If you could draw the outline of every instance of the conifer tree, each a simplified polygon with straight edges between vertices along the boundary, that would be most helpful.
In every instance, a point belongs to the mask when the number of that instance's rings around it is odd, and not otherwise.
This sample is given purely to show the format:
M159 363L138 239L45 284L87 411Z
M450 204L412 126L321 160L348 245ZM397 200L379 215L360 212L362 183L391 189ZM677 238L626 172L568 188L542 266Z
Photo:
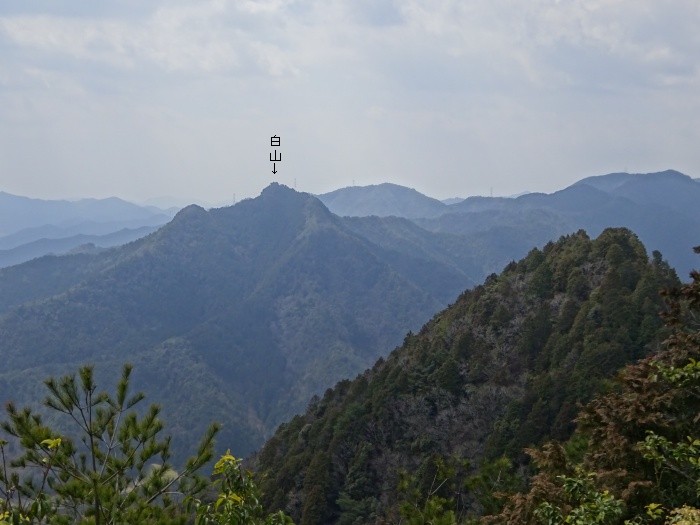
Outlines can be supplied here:
M219 427L213 424L206 432L195 454L177 471L170 463L170 437L162 437L163 423L159 418L160 410L155 404L140 413L135 407L145 398L142 393L130 394L129 383L132 366L125 365L114 395L98 390L91 365L81 367L78 374L44 381L50 393L44 402L53 423L59 415L73 429L63 434L45 422L40 415L29 408L19 409L12 404L7 405L7 420L1 424L9 439L0 441L0 524L36 523L41 524L90 524L99 525L147 523L187 523L187 517L182 511L182 502L186 497L200 494L207 487L207 481L196 473L212 456L214 439Z

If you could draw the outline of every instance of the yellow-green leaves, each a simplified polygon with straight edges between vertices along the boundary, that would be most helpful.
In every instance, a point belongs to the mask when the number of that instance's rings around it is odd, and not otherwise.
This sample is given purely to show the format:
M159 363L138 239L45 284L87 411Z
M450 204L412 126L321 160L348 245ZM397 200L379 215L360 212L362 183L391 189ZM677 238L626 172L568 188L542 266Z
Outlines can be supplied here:
M235 457L231 454L230 450L227 450L226 454L222 455L222 456L216 463L213 470L213 473L218 475L223 473L227 470L232 468L236 468L240 464L241 460Z
M197 500L193 501L197 516L195 522L198 525L293 525L291 519L282 512L266 515L260 501L259 491L253 479L253 474L242 467L242 460L237 458L228 450L215 464L213 472L218 478L216 482L220 489L219 495L214 503L207 504Z
M62 440L59 436L58 438L52 439L46 439L41 442L41 446L42 445L46 446L49 450L54 450L61 446Z
M229 493L225 494L221 494L217 499L214 507L218 510L221 505L224 504L239 505L243 503L243 498L237 494L233 493Z

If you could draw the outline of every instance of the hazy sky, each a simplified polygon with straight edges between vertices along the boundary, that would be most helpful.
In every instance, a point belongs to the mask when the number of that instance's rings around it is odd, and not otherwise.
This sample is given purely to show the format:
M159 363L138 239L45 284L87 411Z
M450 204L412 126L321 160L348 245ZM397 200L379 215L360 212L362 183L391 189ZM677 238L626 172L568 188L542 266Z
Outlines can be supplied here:
M117 195L134 201L162 195L215 202L255 195L273 180L317 194L344 186L394 182L440 198L483 194L506 195L526 190L553 191L585 176L620 171L646 172L672 168L700 177L700 2L696 0L294 0L181 1L135 0L109 1L3 0L0 4L0 190L44 198ZM278 174L272 175L270 135L280 135Z

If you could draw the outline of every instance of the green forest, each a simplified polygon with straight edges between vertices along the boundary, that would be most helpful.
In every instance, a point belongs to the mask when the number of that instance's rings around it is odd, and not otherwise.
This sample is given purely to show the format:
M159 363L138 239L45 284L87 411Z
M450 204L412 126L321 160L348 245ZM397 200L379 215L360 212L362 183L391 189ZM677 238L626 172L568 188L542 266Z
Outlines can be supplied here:
M283 424L258 453L247 459L213 452L220 425L213 422L198 444L178 443L180 450L192 446L190 459L172 458L175 444L157 405L146 405L144 394L131 390L132 365L126 365L112 392L98 386L94 367L82 366L75 373L46 379L42 410L7 404L0 444L0 524L40 523L325 524L645 524L700 523L700 273L692 272L690 282L683 285L658 251L649 258L643 245L628 229L609 229L593 240L583 230L537 249L462 295L388 356L352 380L344 380L311 401L306 411Z
M558 447L569 455L572 473L586 468L589 455L614 452L583 415L607 399L627 399L624 366L637 366L650 358L660 363L679 332L692 331L700 284L695 273L693 284L683 287L658 252L649 260L639 240L626 229L608 229L593 241L582 231L545 246L459 297L455 304L435 316L418 334L408 334L403 345L353 381L344 381L312 401L306 413L281 426L256 457L266 506L288 512L298 523L472 523L481 520L499 523L596 523L589 520L578 521L564 496L551 502L561 512L547 517L535 508L518 513L539 475L538 451ZM662 497L667 489L649 493L646 503L633 506L625 487L665 482L649 452L644 479L613 487L588 477L592 467L581 475L596 488L590 494L613 494L620 513L603 517L599 523L620 523L640 519L649 503L668 510L698 504L696 491L683 500ZM694 436L691 426L698 412L697 397L687 394L688 428L669 424L681 434L667 434L661 425L648 427L673 447ZM644 427L630 447L635 450L646 438ZM678 367L690 364L691 354L668 366ZM548 489L535 495L550 497L557 493ZM617 422L627 432L628 418ZM659 290L678 290L663 297ZM668 514L662 514L655 522L663 523ZM631 418L620 413L610 417Z

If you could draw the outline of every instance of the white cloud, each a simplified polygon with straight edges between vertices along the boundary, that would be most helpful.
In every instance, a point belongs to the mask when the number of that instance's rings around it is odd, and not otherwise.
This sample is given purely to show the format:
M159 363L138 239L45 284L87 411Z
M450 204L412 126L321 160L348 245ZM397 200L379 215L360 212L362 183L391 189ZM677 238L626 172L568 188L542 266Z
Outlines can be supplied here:
M14 14L0 15L0 129L8 139L0 144L0 163L3 171L54 171L77 183L100 165L100 154L111 159L103 177L114 178L111 188L129 185L128 170L142 173L137 185L146 193L145 171L165 171L153 177L153 189L178 176L186 181L199 163L212 173L211 192L238 166L244 172L267 171L263 150L255 152L256 136L278 128L295 141L298 154L288 150L281 174L331 189L334 173L349 181L361 171L370 183L391 176L420 188L419 179L434 166L429 183L485 187L482 174L513 184L502 192L553 188L561 172L580 173L637 154L643 159L677 157L700 173L700 154L684 150L700 139L695 123L700 117L700 76L698 72L700 9L697 0L223 0L153 2L132 12L129 1L104 11L77 0L72 12L24 12L20 0L12 0ZM467 152L474 176L449 156L458 147ZM242 178L235 187L258 191L261 181ZM527 164L531 182L515 178ZM58 136L74 128L75 139ZM43 148L45 160L30 155ZM683 129L683 137L673 137L673 129Z
M199 4L194 7L160 8L148 19L136 22L131 20L76 18L41 16L15 16L0 19L0 32L17 45L50 55L103 64L120 68L130 69L141 63L154 64L166 70L183 71L214 71L225 70L237 65L237 57L234 48L236 31L221 39L224 27L216 27L214 22L223 9L219 1Z

